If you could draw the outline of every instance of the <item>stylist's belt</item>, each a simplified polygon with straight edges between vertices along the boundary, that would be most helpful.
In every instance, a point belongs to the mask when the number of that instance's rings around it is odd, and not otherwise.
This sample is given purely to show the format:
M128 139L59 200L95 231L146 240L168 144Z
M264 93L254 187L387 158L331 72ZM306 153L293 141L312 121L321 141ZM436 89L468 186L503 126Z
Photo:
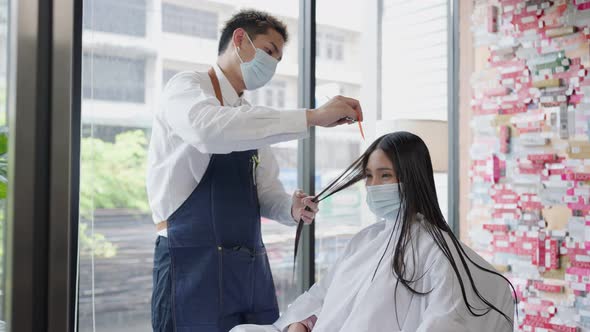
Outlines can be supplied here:
M165 230L168 228L168 222L165 220L156 224L156 228L158 232Z

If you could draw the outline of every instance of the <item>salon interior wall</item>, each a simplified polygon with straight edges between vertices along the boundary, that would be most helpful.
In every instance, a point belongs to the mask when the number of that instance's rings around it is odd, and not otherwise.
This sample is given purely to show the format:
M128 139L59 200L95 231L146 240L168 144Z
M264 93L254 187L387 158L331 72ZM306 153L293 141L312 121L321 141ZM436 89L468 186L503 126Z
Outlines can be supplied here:
M589 138L590 102L589 51L590 0L530 1L503 0L499 1L460 1L460 174L470 174L461 178L460 191L461 238L508 276L516 287L519 298L520 319L514 330L533 331L590 331L590 196L590 143Z

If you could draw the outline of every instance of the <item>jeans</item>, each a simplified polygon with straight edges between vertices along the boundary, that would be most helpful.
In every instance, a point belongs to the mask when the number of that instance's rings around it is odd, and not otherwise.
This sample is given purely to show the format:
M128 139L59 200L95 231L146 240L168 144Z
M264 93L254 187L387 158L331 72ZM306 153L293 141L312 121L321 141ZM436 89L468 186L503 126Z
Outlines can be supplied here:
M152 325L153 331L160 332L174 332L172 318L171 293L171 272L170 274L171 263L168 246L168 239L159 235L156 240L154 257L152 302L151 306L152 316Z

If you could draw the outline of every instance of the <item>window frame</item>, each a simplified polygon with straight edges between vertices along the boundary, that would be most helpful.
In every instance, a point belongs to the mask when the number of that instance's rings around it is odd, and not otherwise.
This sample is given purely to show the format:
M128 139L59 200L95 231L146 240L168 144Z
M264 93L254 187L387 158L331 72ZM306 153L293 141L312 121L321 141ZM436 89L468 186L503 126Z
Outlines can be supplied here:
M219 17L216 12L193 8L189 6L185 6L164 2L162 5L161 15L162 25L162 32L210 40L217 40L219 37L218 33ZM170 20L167 19L166 14L178 15L177 19L170 18ZM188 30L184 29L187 21L191 24ZM185 19L190 18L189 13L195 16L193 20L187 20ZM214 21L214 28L210 27ZM178 28L177 30L170 28ZM171 22L171 25L166 24Z
M87 100L128 103L146 104L146 76L148 61L146 57L107 56L99 54L93 54L83 53L82 85L83 89L82 94L82 98ZM141 78L136 77L131 81L135 84L132 90L127 86L115 86L126 82L122 80L115 80L111 82L101 82L100 87L93 86L94 93L87 93L84 89L84 81L86 78L91 79L91 73L88 73L84 70L89 70L99 72L103 72L103 68L97 67L95 61L100 60L102 64L112 62L117 62L122 65L122 70L130 69L129 73L136 70L141 72ZM125 95L117 94L113 94L113 90L119 92L124 91L131 92L131 94ZM84 59L86 58L94 58L91 62ZM131 68L132 65L137 68Z
M147 25L148 23L148 0L140 0L140 1L144 7L143 10L139 10L142 11L143 27L137 31L127 30L123 32L121 29L108 29L101 26L93 26L91 21L87 23L83 20L83 28L85 29L107 33L138 38L146 38L148 33ZM127 4L123 1L112 1L112 3L120 3L124 6L135 6L136 4L131 5ZM99 3L98 6L104 6L109 5ZM112 20L116 21L117 17L113 17ZM91 0L93 1L100 2L100 0ZM83 2L88 0L78 0ZM129 15L134 17L137 15ZM106 8L100 8L104 10ZM128 10L131 12L134 10ZM126 20L124 23L128 23ZM82 17L84 14L82 12Z
M8 331L32 332L37 331L74 331L76 326L77 274L79 155L81 89L82 7L79 0L23 0L9 2L8 52L10 61L18 58L16 65L9 65L8 78L9 171L8 176L10 185L8 194L5 245L6 296L4 308Z

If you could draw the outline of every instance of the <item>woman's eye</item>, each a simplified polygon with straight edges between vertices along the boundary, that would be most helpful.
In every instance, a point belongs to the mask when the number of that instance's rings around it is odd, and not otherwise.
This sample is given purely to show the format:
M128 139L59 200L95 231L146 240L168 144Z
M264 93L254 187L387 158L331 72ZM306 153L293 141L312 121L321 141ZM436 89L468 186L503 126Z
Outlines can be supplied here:
M383 173L382 178L391 177L391 174L384 174Z
M371 174L367 174L366 177L367 178L372 178L372 175Z
M268 55L272 55L272 52L270 50L266 50L266 51Z

